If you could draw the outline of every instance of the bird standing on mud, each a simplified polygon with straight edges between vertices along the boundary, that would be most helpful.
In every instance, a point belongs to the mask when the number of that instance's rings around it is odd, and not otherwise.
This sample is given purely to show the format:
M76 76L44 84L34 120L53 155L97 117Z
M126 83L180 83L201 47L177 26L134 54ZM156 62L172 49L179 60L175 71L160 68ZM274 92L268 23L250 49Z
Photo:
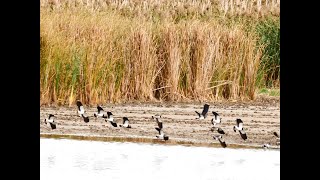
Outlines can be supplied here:
M201 120L202 120L206 118L207 116L208 111L209 109L209 105L207 104L205 104L203 110L201 114L197 111L195 111L198 115L200 117L195 118Z
M240 119L236 119L236 121L237 125L233 127L234 132L236 132L238 130L242 139L245 140L247 139L247 137L246 133L243 128L243 121Z
M51 129L56 129L56 124L54 120L54 118L55 116L51 114L49 114L49 117L44 120L44 121L46 125L48 121L49 125L50 123Z
M83 117L84 122L88 123L89 122L89 118L86 114L85 116L85 111L83 106L81 102L78 100L77 99L77 104L76 102L78 109L78 113L80 117Z

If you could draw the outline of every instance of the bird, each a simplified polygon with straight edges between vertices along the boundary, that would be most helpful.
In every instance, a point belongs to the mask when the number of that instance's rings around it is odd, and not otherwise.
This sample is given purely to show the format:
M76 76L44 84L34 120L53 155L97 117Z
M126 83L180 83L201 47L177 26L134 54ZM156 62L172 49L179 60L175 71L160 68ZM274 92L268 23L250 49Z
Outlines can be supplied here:
M214 116L211 121L214 127L215 127L216 124L220 124L221 122L222 117L221 119L219 115L217 112L212 111L212 112Z
M233 127L234 132L236 132L238 130L242 139L245 140L247 139L247 137L246 133L243 128L243 121L240 119L236 119L236 121L237 125Z
M166 141L167 140L169 140L169 136L165 135L165 134L162 129L161 129L157 127L155 128L159 133L160 134L155 136L159 139L162 139Z
M162 129L163 128L163 124L161 120L161 115L155 114L157 115L151 117L155 120L156 120L157 123L159 128Z
M223 140L221 135L214 135L213 138L214 139L219 141L221 146L224 148L228 146L227 145L224 139Z
M129 121L127 117L123 117L123 125L119 125L120 127L131 128L131 125L129 125Z
M208 111L209 109L209 105L207 104L205 104L203 110L201 114L197 111L195 111L198 115L200 117L195 118L201 120L202 120L206 118L207 116Z
M76 102L78 109L78 113L80 117L83 117L84 121L84 122L88 123L89 121L89 117L85 115L85 111L83 106L81 102L78 100L77 99L77 104Z
M48 118L44 118L46 119L44 121L46 125L48 121L49 125L50 123L51 129L56 129L56 124L54 120L54 118L55 116L51 114L50 113Z
M107 111L109 112L107 112L107 117L104 116L105 119L106 117L105 121L107 122L108 120L112 125L113 127L117 127L117 124L114 120L112 112Z
M213 127L212 126L211 131L216 131L220 134L225 134L225 132L219 127Z
M97 104L97 108L98 112L93 114L95 115L93 116L98 117L105 117L105 110L104 112L103 108L98 105Z
M263 144L263 146L261 146L265 149L267 149L271 146L268 144Z

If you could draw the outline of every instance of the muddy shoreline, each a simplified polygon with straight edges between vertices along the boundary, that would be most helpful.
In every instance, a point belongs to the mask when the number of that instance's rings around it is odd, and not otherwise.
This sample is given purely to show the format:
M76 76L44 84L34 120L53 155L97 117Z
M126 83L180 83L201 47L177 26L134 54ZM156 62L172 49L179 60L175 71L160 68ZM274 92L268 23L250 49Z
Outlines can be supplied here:
M280 103L278 99L269 99L266 101L242 102L220 102L210 103L209 116L204 120L196 120L196 115L195 110L200 111L203 107L204 102L194 103L135 103L113 104L102 104L103 110L112 112L117 123L122 123L122 117L128 117L132 128L128 129L117 127L115 128L101 118L96 118L92 115L96 110L96 106L85 106L86 111L90 119L90 123L86 123L77 114L76 107L56 106L40 106L40 138L59 138L124 142L134 142L192 146L219 147L219 142L214 140L212 136L219 133L210 131L212 114L212 110L218 112L222 118L222 122L220 126L226 133L224 138L229 148L259 148L266 143L270 144L270 148L280 149L280 146L276 144L276 139L273 135L273 131L280 133ZM170 140L165 142L156 139L157 132L154 128L158 125L150 117L156 114L161 114L163 118L164 132L170 136ZM232 131L234 127L236 118L242 118L248 137L246 141L242 140L239 134ZM50 112L56 116L57 129L53 130L43 122Z

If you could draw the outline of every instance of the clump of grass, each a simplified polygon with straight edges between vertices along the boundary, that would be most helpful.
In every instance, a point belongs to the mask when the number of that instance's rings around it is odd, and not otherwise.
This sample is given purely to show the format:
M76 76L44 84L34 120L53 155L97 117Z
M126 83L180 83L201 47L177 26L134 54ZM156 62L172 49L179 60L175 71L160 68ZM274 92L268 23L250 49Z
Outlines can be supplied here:
M280 23L278 19L272 19L270 18L259 22L257 26L257 31L259 36L259 40L258 42L260 46L264 46L262 59L261 62L260 73L261 71L260 83L265 83L261 85L263 86L272 87L279 87L280 77Z
M260 62L262 55L263 45L257 48L258 36L254 31L248 31L248 26L241 21L220 21L225 17L207 18L211 15L219 12L214 10L211 0L203 4L187 0L179 3L164 0L160 5L157 1L150 0L150 4L144 4L139 1L126 1L127 4L121 1L89 1L85 4L81 1L56 1L61 4L52 8L42 1L40 24L41 29L40 34L40 100L41 104L55 103L71 105L77 98L89 104L138 100L145 101L163 100L170 101L190 100L245 99L254 99ZM165 11L163 7L171 7ZM191 6L192 2L196 6Z

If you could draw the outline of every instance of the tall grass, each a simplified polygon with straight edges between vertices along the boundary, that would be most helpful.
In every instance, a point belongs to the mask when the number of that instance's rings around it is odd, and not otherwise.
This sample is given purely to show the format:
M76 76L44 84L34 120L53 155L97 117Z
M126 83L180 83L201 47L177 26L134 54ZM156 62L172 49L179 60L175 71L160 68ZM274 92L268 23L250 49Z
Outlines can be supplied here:
M40 33L40 104L54 103L71 105L77 98L88 104L137 100L146 101L162 100L169 101L234 99L255 99L257 73L259 68L263 50L258 45L259 35L253 31L248 31L245 23L228 23L221 21L227 13L221 13L213 7L222 1L195 1L189 0L169 1L161 0L134 1L106 0L102 1L61 0L51 1L41 0Z

